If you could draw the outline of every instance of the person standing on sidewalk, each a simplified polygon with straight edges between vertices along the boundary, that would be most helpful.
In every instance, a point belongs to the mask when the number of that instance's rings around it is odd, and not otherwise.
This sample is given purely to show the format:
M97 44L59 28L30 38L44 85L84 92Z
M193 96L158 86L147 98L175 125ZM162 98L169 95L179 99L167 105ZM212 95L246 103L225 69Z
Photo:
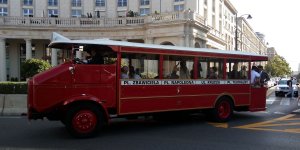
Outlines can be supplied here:
M293 92L294 94L293 89L293 77L291 77L290 80L287 81L287 84L289 88L289 92L284 96L286 97L290 94L291 94L291 98L293 98Z

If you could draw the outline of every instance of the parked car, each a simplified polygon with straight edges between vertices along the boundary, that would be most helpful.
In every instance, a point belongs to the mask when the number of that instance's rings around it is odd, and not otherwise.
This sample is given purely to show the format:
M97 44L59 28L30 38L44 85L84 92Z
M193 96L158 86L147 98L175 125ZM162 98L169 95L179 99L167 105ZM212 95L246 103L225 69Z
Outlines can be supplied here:
M279 79L277 86L275 90L275 94L276 98L278 96L285 96L285 94L287 94L289 92L289 88L287 84L287 81L290 80L285 78L280 80ZM299 85L296 80L292 80L293 86L293 90L295 98L296 97L298 97L298 91L299 89L298 85ZM292 95L287 95L289 97Z
M276 79L272 78L268 81L267 82L267 87L269 88L275 86L275 80Z

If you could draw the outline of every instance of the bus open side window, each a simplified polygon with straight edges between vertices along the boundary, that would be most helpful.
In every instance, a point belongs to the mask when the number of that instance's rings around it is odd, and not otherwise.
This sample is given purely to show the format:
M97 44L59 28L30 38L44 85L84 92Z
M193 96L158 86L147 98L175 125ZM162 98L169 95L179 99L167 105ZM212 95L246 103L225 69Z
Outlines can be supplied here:
M100 45L79 45L75 52L76 58L76 60L80 60L79 63L86 64L98 65L109 64L114 64L117 60L117 54L110 46Z
M226 72L227 74L227 79L249 79L249 61L240 59L227 59L226 68L227 68Z
M163 58L163 78L166 79L193 79L193 74L194 74L193 70L194 62L194 57L186 56L167 55L164 55Z
M157 79L159 75L159 55L155 54L150 54L130 53L122 53L121 64L121 78L126 79Z
M222 58L217 58L203 57L199 57L198 60L198 77L199 79L203 78L208 79L223 79L223 65L224 59Z

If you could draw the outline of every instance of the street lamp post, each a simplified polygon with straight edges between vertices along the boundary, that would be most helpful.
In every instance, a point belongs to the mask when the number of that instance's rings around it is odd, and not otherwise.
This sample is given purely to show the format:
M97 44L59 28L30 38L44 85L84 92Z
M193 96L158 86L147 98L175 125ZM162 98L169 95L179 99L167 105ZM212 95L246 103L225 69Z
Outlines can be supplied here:
M162 13L161 10L161 0L160 1L160 13L159 11L160 15Z
M238 18L244 17L243 16L247 15L247 19L252 19L252 16L249 14L244 14L239 17L237 17L237 15L236 13L235 19L236 23L235 34L235 49L237 52L238 48Z

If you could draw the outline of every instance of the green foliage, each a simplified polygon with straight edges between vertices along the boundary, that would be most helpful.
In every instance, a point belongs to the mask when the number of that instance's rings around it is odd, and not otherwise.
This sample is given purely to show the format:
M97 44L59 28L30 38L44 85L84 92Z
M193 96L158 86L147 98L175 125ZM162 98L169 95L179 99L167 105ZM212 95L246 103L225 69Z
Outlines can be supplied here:
M44 71L52 67L51 66L47 61L46 61L39 59L29 59L27 60L22 64L21 69L21 74L22 78L26 79L27 78L34 76L34 75Z
M0 82L0 94L27 94L27 83L25 82Z
M290 75L291 73L292 72L290 67L286 60L282 57L278 55L276 55L273 59L269 60L266 66L265 65L265 70L270 74L273 76L280 77L287 75Z

